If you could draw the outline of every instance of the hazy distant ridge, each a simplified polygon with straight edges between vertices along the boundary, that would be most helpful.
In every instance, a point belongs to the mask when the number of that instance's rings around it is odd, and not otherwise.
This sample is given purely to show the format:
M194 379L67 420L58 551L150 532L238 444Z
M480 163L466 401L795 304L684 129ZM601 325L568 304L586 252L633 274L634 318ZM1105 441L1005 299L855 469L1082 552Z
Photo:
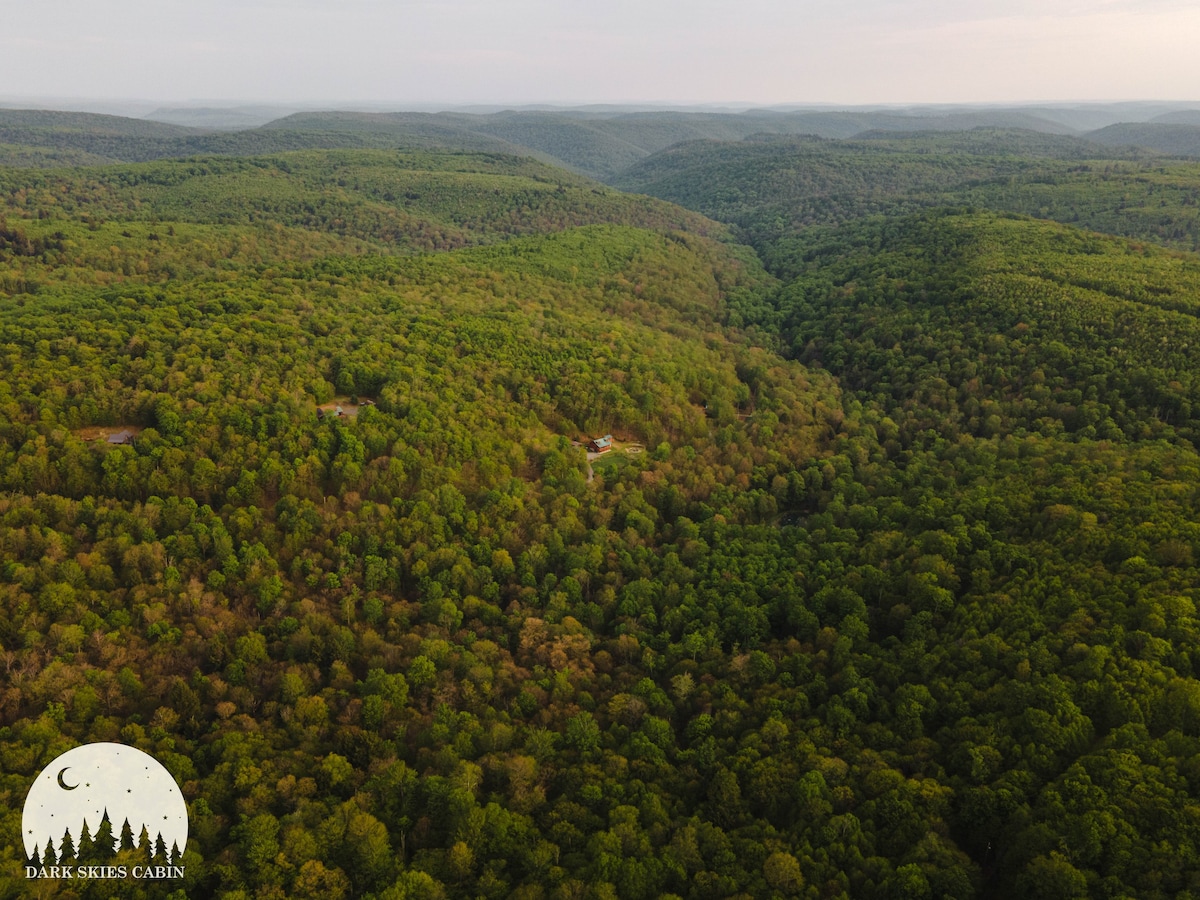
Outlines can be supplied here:
M963 134L982 129L1020 129L1026 149L1052 156L1088 155L1087 144L1069 142L1084 138L1092 146L1137 146L1173 156L1200 156L1200 110L1148 103L1054 107L916 107L907 109L791 110L754 109L742 112L530 109L495 112L298 112L249 128L273 111L266 107L160 109L150 115L173 119L180 124L85 113L0 109L0 163L41 166L86 162L129 162L199 155L250 155L312 148L443 149L531 156L609 182L647 158L684 142L703 140L734 142L765 135L810 135L833 139L861 138L879 140L894 135L934 132Z
M1200 124L1170 124L1157 121L1146 123L1120 123L1089 133L1088 139L1111 146L1133 146L1149 148L1171 156L1200 157Z

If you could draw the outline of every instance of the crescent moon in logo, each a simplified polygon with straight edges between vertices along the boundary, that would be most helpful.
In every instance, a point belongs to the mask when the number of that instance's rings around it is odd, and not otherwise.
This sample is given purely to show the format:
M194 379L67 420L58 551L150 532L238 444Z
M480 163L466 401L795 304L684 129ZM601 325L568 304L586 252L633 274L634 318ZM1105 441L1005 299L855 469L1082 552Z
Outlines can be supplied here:
M59 786L65 790L73 790L77 788L78 784L71 786L67 784L64 779L64 773L71 767L65 767L58 773L57 780Z

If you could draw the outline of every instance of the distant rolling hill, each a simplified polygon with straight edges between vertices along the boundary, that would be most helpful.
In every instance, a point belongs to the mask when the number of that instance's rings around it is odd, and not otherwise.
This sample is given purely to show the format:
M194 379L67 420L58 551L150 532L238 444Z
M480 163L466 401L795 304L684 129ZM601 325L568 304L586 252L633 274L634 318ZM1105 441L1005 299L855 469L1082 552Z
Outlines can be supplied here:
M856 141L870 141L876 146L916 153L935 154L961 153L976 156L1006 157L1019 156L1037 159L1100 159L1117 157L1112 148L1072 135L1019 128L1006 128L981 126L968 130L956 131L938 130L901 132L882 129L867 131L854 136ZM1130 159L1128 152L1122 152L1118 158Z
M1159 158L1152 152L1105 146L1074 137L1017 130L981 129L968 132L904 133L871 132L855 141L771 137L739 142L698 141L672 147L633 166L614 181L621 189L651 194L740 227L744 238L762 250L800 229L845 223L865 216L905 214L934 206L970 204L989 209L1022 213L1189 250L1200 249L1200 215L1196 165Z
M1184 157L1200 157L1200 123L1190 124L1156 121L1147 123L1123 123L1109 126L1086 134L1089 140L1112 146L1125 146L1149 148L1171 156Z
M670 148L627 170L616 182L619 187L668 199L717 219L738 224L755 240L766 240L799 227L843 222L867 215L902 212L942 202L947 193L998 178L1017 178L1040 163L1019 153L1033 145L1055 144L1049 150L1076 156L1083 143L1077 139L1020 132L909 134L871 131L866 140L836 141L813 138L771 138L741 142L694 142Z
M24 166L137 161L201 155L256 155L302 149L430 149L527 155L613 184L648 157L679 144L701 140L736 142L765 135L880 140L890 135L970 134L960 152L978 153L988 139L975 131L1021 131L1023 146L1002 135L993 150L1069 158L1109 156L1094 146L1136 146L1175 156L1200 155L1200 128L1188 123L1187 111L1156 105L1099 107L934 108L750 110L744 112L579 110L513 110L489 113L312 111L295 113L264 123L274 110L263 108L227 109L161 109L149 114L158 121L92 114L0 109L0 162ZM1177 115L1184 118L1129 125L1112 125L1119 113L1132 117ZM1072 140L1084 136L1091 145Z
M32 218L39 209L51 222L73 217L92 224L169 221L216 225L264 227L271 224L334 235L349 242L366 242L378 250L420 251L452 249L532 233L550 233L577 226L604 223L722 237L728 229L690 211L651 197L627 195L567 171L526 158L488 154L332 150L296 152L249 159L206 157L182 162L169 160L111 166L102 169L37 172L0 170L0 196L13 197L6 210L18 218Z
M264 122L271 110L256 107L239 110L164 108L151 113L148 120L78 113L0 110L0 143L89 155L86 160L135 161L206 154L244 155L313 148L373 148L442 149L525 154L607 181L641 160L678 143L700 139L735 141L762 134L847 138L865 132L959 131L981 126L1018 127L1047 134L1068 134L1074 129L1043 110L751 110L747 112L543 110L504 111L486 114L455 112L370 113L343 111L301 112Z
M186 137L193 130L180 126L143 119L83 112L70 112L51 110L32 110L0 109L0 136L30 137L41 134L60 133L72 133L95 138L130 137L159 140Z
M1152 123L1171 124L1200 125L1200 109L1186 109L1182 110L1177 110L1157 116L1150 120Z
M152 121L197 128L238 130L258 127L294 112L295 108L250 106L238 107L161 107L147 114L144 118Z
M0 109L0 161L12 165L70 165L122 160L145 159L177 154L194 130L163 123L125 117L76 112Z
M862 132L957 131L986 125L998 127L1021 127L1040 132L1064 134L1073 130L1050 119L1018 111L954 112L941 115L914 115L889 111L814 111L780 112L756 110L736 114L670 111L629 113L605 116L564 111L528 111L475 115L456 113L429 114L301 113L268 124L263 130L283 129L299 133L367 133L378 139L389 135L394 141L439 140L450 146L484 150L481 139L502 140L508 148L520 147L600 180L610 180L645 157L685 141L706 139L736 141L755 135L812 135L830 138L849 138Z
M133 161L194 154L196 150L189 150L192 142L202 138L204 132L176 125L139 119L89 113L36 110L16 110L0 109L0 144L49 151L51 163Z
M475 137L456 125L426 125L417 113L401 124L374 121L359 114L329 113L314 121L282 119L265 128L254 128L237 131L204 129L144 120L81 113L0 110L0 144L54 151L84 153L98 161L133 162L202 155L252 155L303 149L376 148L477 150L529 154L528 148L519 148L493 138Z

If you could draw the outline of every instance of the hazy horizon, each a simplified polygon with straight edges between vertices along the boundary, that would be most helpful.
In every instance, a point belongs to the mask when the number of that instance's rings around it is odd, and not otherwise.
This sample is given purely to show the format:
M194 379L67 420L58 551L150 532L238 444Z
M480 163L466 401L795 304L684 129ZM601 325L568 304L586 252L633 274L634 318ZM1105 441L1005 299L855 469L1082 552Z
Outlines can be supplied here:
M176 0L116 0L101 7L78 0L20 4L2 0L6 24L0 43L7 66L6 97L174 105L431 108L475 106L833 106L958 104L1021 105L1157 100L1190 102L1200 80L1200 59L1192 40L1200 30L1200 10L1176 0L1109 0L1088 4L1071 0L985 0L968 8L942 0L865 0L852 9L828 0L786 4L771 0L745 0L736 7L718 0L618 0L599 8L544 0L511 0L503 5L472 0L418 0L392 5L373 0L251 0L197 4Z
M736 114L746 112L890 112L928 115L976 110L1071 110L1128 108L1139 113L1200 107L1200 100L1166 100L1159 98L1141 98L1133 100L1076 100L942 103L838 103L806 102L766 104L748 102L708 103L633 102L557 103L532 100L503 103L434 103L415 101L304 100L274 101L256 99L99 97L25 96L0 94L0 109L92 113L143 118L161 111L251 111L274 112L282 116L295 112L322 111L377 113L448 113L485 115L505 111L589 112L594 113L679 112Z

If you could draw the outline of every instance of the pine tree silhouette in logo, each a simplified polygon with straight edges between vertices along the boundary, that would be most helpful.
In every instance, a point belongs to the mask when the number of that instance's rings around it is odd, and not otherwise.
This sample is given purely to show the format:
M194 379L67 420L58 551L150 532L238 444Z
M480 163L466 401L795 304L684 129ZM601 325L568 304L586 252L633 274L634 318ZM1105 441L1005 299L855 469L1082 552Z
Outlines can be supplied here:
M122 827L120 835L119 851L123 852L133 850L135 845L132 829L128 818L125 818Z
M76 861L76 853L73 841L69 829L65 831L59 846L59 860L60 864L65 864Z
M187 807L177 782L156 759L137 749L112 742L81 745L60 755L38 775L28 793L22 815L22 833L27 864L38 871L54 866L112 864L119 856L131 865L178 866L189 835ZM119 836L114 833L114 822L121 822Z

